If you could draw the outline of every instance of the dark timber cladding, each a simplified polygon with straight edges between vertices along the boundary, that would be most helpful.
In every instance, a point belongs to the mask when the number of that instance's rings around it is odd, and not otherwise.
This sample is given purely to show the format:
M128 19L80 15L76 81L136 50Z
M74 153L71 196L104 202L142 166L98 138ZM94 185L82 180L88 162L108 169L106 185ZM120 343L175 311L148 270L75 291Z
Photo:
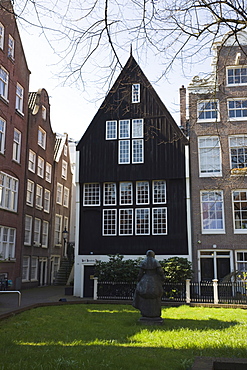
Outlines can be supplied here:
M80 161L79 178L81 191L80 226L80 246L79 254L113 254L120 253L126 255L144 255L147 249L154 249L157 255L176 255L187 254L186 202L185 185L185 147L187 140L158 96L133 57L131 56L76 148L80 153ZM137 181L145 181L149 183L151 190L153 180L165 180L166 184L167 229L167 235L142 235L130 235L102 236L102 212L104 208L103 203L103 184L107 182L115 182L117 191L117 200L119 197L119 183L126 181L133 183L133 199L132 208L136 209L142 206L136 206L136 193L134 187ZM119 153L118 140L106 140L106 121L144 119L144 163L133 164L119 164L118 157ZM84 183L100 183L100 206L83 206L83 187ZM141 99L139 103L133 104L131 98L133 84L140 84L140 93ZM114 207L118 212L121 207L118 200ZM152 202L152 196L150 190L150 205Z

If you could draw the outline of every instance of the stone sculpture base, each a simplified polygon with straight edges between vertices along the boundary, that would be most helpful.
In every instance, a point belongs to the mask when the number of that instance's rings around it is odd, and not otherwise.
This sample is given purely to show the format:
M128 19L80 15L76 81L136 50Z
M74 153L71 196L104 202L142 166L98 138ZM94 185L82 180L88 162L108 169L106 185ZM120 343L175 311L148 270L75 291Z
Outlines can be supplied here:
M161 317L141 317L138 321L139 323L147 325L162 325L164 321Z

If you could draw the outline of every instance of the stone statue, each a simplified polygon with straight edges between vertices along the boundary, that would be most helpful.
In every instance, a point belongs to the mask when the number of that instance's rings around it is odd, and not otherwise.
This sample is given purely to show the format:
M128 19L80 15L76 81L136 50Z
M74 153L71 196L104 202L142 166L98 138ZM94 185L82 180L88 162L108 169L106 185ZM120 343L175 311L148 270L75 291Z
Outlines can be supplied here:
M148 250L146 254L146 258L142 261L140 265L140 269L138 277L138 281L134 295L133 306L141 311L142 317L139 321L154 324L162 324L164 320L160 317L161 315L161 298L163 294L164 290L163 291L164 274L163 270L159 262L155 258L155 254L152 250Z

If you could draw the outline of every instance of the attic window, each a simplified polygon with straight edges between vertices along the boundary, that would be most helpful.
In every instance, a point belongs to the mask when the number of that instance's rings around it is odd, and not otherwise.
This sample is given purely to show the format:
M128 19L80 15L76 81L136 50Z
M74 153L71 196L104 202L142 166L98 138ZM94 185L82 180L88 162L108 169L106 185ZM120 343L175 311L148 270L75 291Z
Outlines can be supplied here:
M46 118L46 107L42 105L42 118L45 122Z
M133 84L132 87L132 103L139 103L140 101L140 84Z
M227 84L230 85L240 85L247 84L247 66L239 66L235 67L231 67L227 68Z

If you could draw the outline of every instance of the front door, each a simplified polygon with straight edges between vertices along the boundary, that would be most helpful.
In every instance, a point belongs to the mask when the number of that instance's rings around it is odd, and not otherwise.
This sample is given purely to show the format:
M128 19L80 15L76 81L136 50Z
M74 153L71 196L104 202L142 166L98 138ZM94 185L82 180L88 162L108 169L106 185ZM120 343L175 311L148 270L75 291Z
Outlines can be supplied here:
M94 288L94 266L84 266L84 297L89 298L93 298Z
M47 285L47 258L40 258L39 263L39 285L42 286Z

